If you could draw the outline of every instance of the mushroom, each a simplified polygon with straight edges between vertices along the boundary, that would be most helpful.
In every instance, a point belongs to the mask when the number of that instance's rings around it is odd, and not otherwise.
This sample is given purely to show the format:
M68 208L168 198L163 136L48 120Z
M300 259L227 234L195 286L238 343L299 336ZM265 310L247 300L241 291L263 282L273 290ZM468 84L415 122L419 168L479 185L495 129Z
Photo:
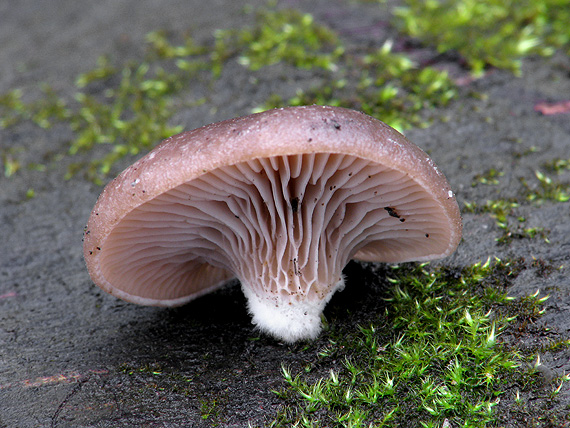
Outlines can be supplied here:
M424 152L391 127L365 114L348 109L324 106L306 106L277 109L216 123L171 137L125 170L105 187L93 210L84 233L84 255L90 276L99 287L116 297L142 305L175 306L184 304L219 287L232 278L239 279L254 323L261 330L287 342L317 337L321 329L321 313L333 294L344 287L342 270L350 259L384 262L425 261L445 257L455 250L461 238L461 218L453 193L443 174Z

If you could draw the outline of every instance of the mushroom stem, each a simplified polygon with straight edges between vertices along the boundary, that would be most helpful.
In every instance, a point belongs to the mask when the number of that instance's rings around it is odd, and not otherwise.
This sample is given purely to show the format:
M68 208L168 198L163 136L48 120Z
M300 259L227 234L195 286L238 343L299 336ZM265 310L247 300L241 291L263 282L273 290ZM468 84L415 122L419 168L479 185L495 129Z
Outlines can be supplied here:
M261 296L253 291L257 288L242 281L242 290L247 299L249 312L252 316L252 322L262 331L286 342L291 343L300 340L317 338L322 328L321 318L324 308L335 292L344 289L344 280L341 276L339 281L331 286L323 287L327 289L326 293L321 299L291 300L284 302L267 296Z

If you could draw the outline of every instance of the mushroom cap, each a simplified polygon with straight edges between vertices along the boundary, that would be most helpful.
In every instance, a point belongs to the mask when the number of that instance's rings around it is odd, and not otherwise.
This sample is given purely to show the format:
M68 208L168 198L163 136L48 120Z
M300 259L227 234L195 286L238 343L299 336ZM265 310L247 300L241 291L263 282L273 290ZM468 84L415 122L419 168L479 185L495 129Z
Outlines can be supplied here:
M122 299L143 305L174 306L183 304L220 286L233 277L239 278L255 323L262 329L286 341L315 337L320 330L320 314L334 292L343 287L342 269L351 258L383 262L425 261L445 257L455 250L461 238L461 218L453 193L444 176L424 152L391 127L365 114L343 108L323 106L307 106L277 109L216 123L170 137L124 171L106 186L93 209L84 234L84 255L90 276L103 290Z

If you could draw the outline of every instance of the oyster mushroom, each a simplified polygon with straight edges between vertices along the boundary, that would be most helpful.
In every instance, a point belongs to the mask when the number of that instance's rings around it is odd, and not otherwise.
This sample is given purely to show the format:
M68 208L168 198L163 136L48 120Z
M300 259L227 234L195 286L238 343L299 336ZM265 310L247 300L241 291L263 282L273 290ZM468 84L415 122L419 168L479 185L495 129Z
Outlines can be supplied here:
M392 128L363 113L337 107L306 106L272 110L213 124L169 138L124 171L104 189L94 208L85 231L84 254L90 276L103 290L124 300L145 305L170 306L181 305L215 289L234 277L239 279L255 324L263 331L287 342L316 337L321 329L321 313L333 294L344 287L342 269L350 259L385 262L424 261L445 257L454 251L461 238L461 218L453 193L444 176L425 153Z

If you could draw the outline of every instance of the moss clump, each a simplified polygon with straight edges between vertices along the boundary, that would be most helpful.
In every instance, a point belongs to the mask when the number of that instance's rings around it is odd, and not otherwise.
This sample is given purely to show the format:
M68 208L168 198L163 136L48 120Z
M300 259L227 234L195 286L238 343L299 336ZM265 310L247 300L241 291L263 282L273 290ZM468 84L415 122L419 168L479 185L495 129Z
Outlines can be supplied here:
M228 56L227 52L232 52L238 55L238 62L252 70L258 70L263 67L281 63L286 63L304 69L321 68L327 70L336 70L335 62L344 51L343 46L339 43L337 35L327 27L317 24L311 14L301 12L291 9L279 10L260 10L256 16L256 24L252 27L247 27L236 30L223 30L216 32L217 47L226 53L222 56Z
M521 180L527 192L526 196L527 200L537 204L541 204L548 201L561 202L566 202L570 200L570 184L561 182L553 179L540 171L536 170L535 174L538 184L534 185L529 184L526 180L522 179Z
M570 171L570 158L568 159L554 159L545 163L544 167L550 171L560 174L566 171Z
M23 94L21 90L15 89L1 96L0 97L0 128L7 128L15 125L22 121L28 120L45 129L50 128L54 120L64 120L69 118L70 112L64 100L57 96L57 95L49 85L41 84L40 89L42 94L36 101L28 103L23 101Z
M22 100L22 91L14 90L0 98L0 112L3 118L0 127L7 128L15 125L24 120L29 120L43 128L50 128L55 122L67 124L75 135L68 148L68 154L72 155L92 149L97 145L109 145L107 154L86 164L77 163L72 165L65 176L69 178L79 171L85 171L89 178L100 183L109 172L114 163L126 155L136 155L142 151L151 149L157 142L181 131L182 127L169 124L178 105L173 97L182 91L199 71L207 68L202 52L193 46L184 49L167 44L160 33L151 33L147 36L148 44L147 61L140 64L131 63L120 65L113 64L107 57L100 57L95 68L78 76L75 80L76 92L72 100L61 97L47 85L42 86L42 95L35 101L27 103ZM15 172L16 161L4 154L5 173L11 175ZM191 55L184 62L168 63L160 62L171 59L176 55Z
M14 153L15 150L6 149L2 149L0 153L0 158L4 167L4 177L9 178L14 174L20 169L21 165Z
M112 61L105 57L100 58L95 68L76 78L76 94L69 99L46 87L36 101L24 102L22 91L15 89L0 97L0 128L16 126L21 121L31 121L43 128L48 128L56 121L69 125L74 134L68 153L73 154L102 145L109 147L104 155L90 162L73 164L66 177L83 170L94 181L101 182L117 160L149 149L160 140L182 130L171 120L179 106L207 102L204 98L181 101L180 94L198 80L203 88L220 76L228 61L235 60L254 74L250 81L264 79L263 74L256 71L278 63L288 70L313 70L317 83L313 88L299 88L296 95L286 97L280 93L272 94L256 111L287 105L328 104L361 110L400 130L415 126L426 126L430 123L429 111L446 105L459 95L455 83L445 71L415 63L404 53L395 51L391 40L364 52L356 49L347 50L339 34L316 21L312 15L294 10L269 8L256 13L252 25L232 30L218 30L205 43L197 43L191 36L169 35L162 31L151 32L146 36L147 54L140 62L124 64ZM568 49L570 36L567 24L570 9L563 7L568 1L550 0L540 3L526 0L516 6L496 0L427 1L406 0L405 7L396 9L394 22L400 22L403 30L442 51L454 49L461 53L475 73L480 73L488 65L520 71L520 57L533 53L551 54L556 48ZM5 175L13 175L17 170L18 160L2 152Z
M499 178L503 176L505 173L494 168L491 168L481 174L477 174L474 178L472 185L473 188L479 184L490 185L499 185Z
M252 71L276 63L287 63L294 67L307 68L319 67L328 70L335 69L334 61L343 51L334 32L316 24L310 14L302 14L293 10L274 11L266 10L258 13L255 26L234 30L222 30L215 32L214 41L201 45L186 36L181 44L173 44L165 32L157 31L147 34L147 56L142 63L115 64L106 57L100 57L95 68L75 78L77 92L72 100L65 99L46 86L43 95L35 102L27 103L22 100L22 91L13 90L0 98L1 128L11 127L24 120L30 120L44 128L49 128L55 120L68 124L74 133L74 138L70 143L69 154L73 155L101 144L110 146L107 154L86 164L76 163L68 170L67 179L79 171L85 171L92 180L99 182L108 174L115 162L127 155L134 155L151 148L159 141L181 131L182 127L171 124L172 116L181 103L174 98L189 86L192 79L197 79L202 71L208 71L210 77L218 77L227 60L234 56ZM18 161L8 154L3 153L5 176L13 175L19 167ZM205 99L196 99L192 103L202 103Z
M526 218L516 213L523 203L539 206L549 202L562 203L570 201L570 184L553 178L540 170L534 170L535 180L528 180L523 177L518 177L521 184L520 197L516 198L487 200L484 205L473 202L464 202L463 211L481 214L486 213L491 215L495 220L497 226L502 232L501 236L496 241L501 244L508 244L514 239L531 239L538 237L548 243L549 231L542 227L525 227ZM484 173L475 176L471 186L476 186L480 184L493 185L499 185L502 173L492 168ZM568 169L568 161L563 159L554 159L544 163L541 169L551 171L560 174Z
M496 259L457 271L420 265L394 267L389 281L393 286L386 297L387 307L383 322L359 328L357 333L334 331L330 344L319 352L319 360L313 365L319 373L294 374L284 366L283 373L288 388L278 393L287 404L272 426L339 427L371 426L376 427L419 426L424 427L456 426L483 427L497 419L495 408L505 392L524 380L520 366L535 357L501 339L518 316L537 316L545 299L536 294L519 301L506 296L505 289L524 267L521 261L506 262Z
M502 232L500 237L496 239L497 243L504 245L508 244L515 239L531 239L537 237L542 238L545 242L549 242L548 237L549 230L541 227L525 227L526 218L516 214L516 209L520 207L520 203L512 199L499 199L495 200L487 200L484 205L479 205L475 203L464 202L464 211L474 213L488 213L494 218L497 226Z
M488 65L510 70L519 76L521 72L521 59L531 54L550 55L559 47L570 52L570 30L567 24L570 20L570 11L568 0L546 0L539 2L532 0L509 1L497 0L405 0L405 6L396 9L395 14L400 20L400 25L403 31L427 44L434 45L440 53L454 50L460 53L473 73L480 76Z
M112 148L107 155L90 163L87 170L91 177L105 176L115 162L127 154L135 155L144 150L149 150L159 141L181 131L182 127L169 125L169 121L174 113L175 105L171 97L181 89L182 81L177 74L168 72L160 67L151 68L149 64L136 65L130 64L119 71L109 70L107 61L101 59L99 68L77 78L77 86L83 90L76 94L75 100L79 105L70 117L69 123L76 136L71 143L69 153L73 155L82 150L89 150L96 144L111 144ZM102 83L105 88L102 94L98 92L92 95L91 90ZM71 170L67 177L74 173Z
M427 110L446 105L457 96L456 87L446 72L430 67L420 67L404 54L393 52L392 42L388 41L379 49L369 54L361 55L348 53L339 58L338 69L331 73L323 80L321 85L308 90L298 90L296 96L285 100L278 95L270 96L267 103L255 110L259 111L287 105L295 105L322 104L338 106L360 110L383 121L394 128L401 130L416 126L426 126L429 122L424 114Z

